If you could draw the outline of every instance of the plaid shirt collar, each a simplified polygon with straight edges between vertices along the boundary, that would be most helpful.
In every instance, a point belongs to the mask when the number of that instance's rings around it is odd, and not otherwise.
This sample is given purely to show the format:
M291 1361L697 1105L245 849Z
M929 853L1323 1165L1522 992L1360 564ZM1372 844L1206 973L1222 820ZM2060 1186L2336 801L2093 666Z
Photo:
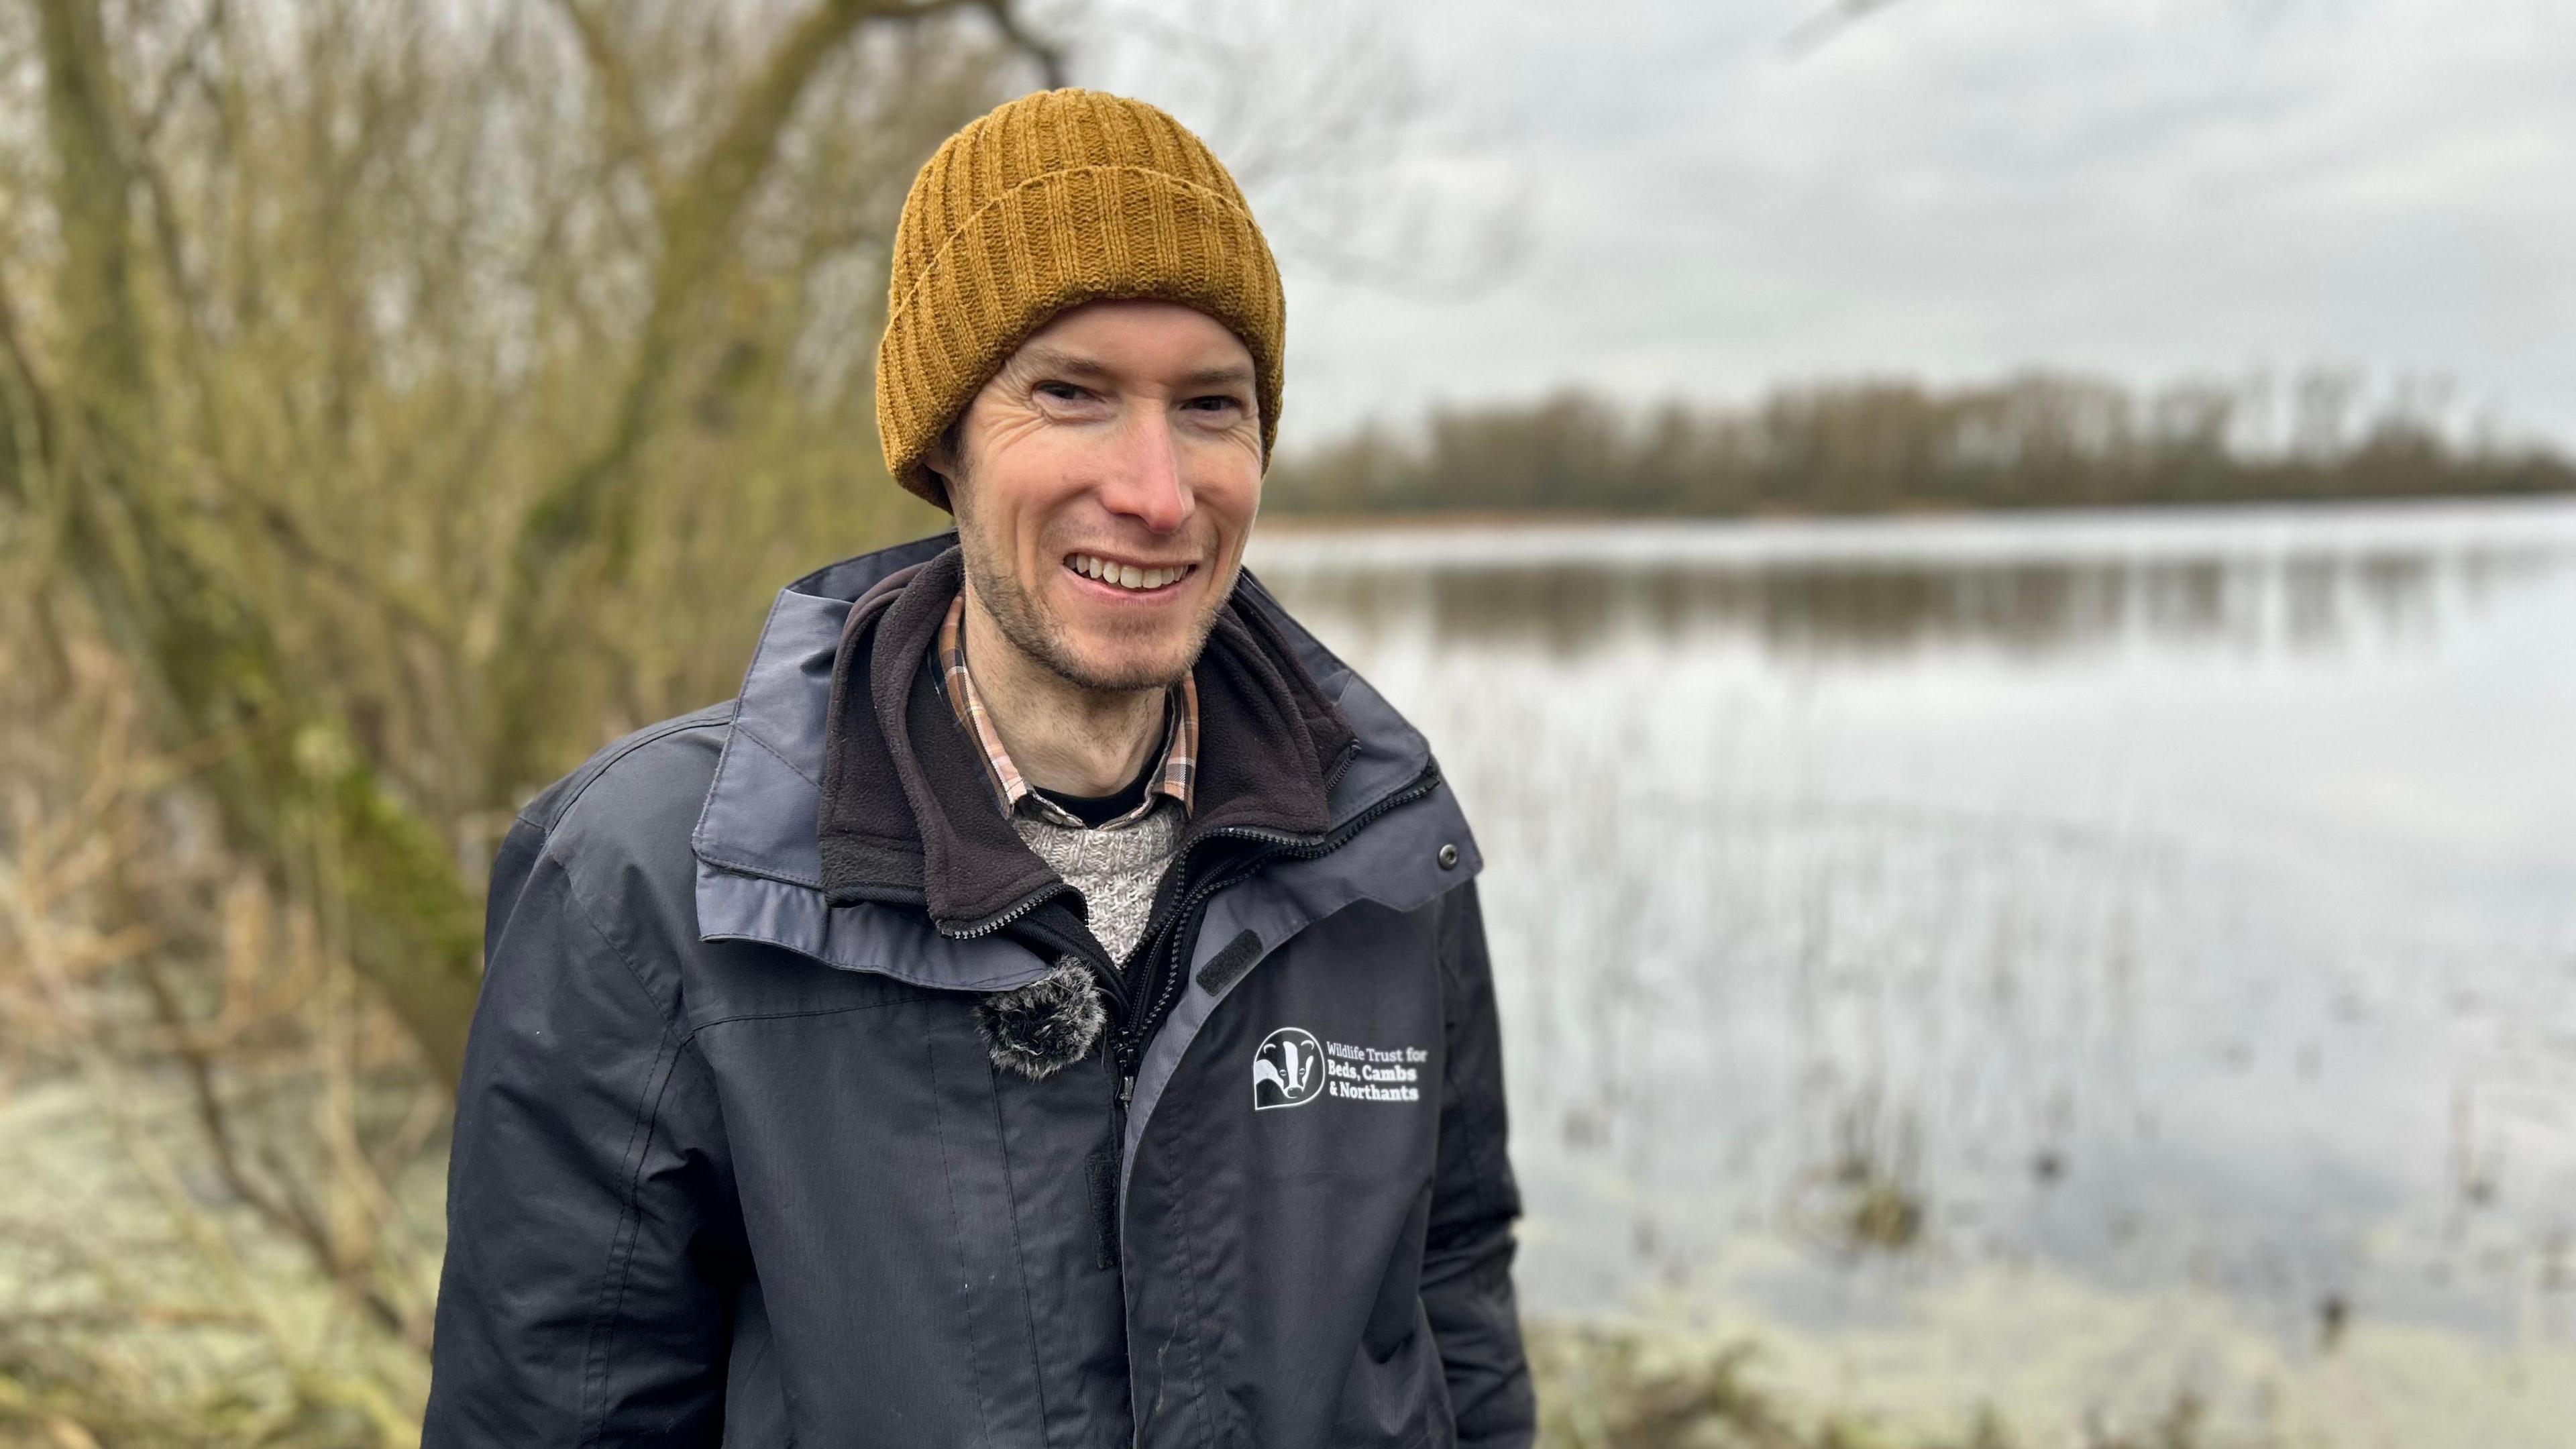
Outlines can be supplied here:
M1085 828L1085 823L1035 790L1019 773L996 732L967 667L963 642L963 592L952 603L938 634L936 647L945 691L959 724L979 744L1004 814L1024 809L1053 823L1072 828ZM1178 801L1185 813L1192 809L1198 739L1198 703L1194 679L1187 672L1171 688L1167 732L1156 783L1140 806L1099 828L1117 828L1139 821L1167 797Z

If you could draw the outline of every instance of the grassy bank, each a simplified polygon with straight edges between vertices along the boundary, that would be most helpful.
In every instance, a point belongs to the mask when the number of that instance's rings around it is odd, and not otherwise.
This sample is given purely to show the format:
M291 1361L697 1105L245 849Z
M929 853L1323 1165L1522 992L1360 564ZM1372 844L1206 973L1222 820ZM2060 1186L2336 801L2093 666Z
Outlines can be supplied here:
M1540 1443L1548 1449L2035 1449L2042 1445L2105 1449L2242 1449L2274 1441L2219 1437L2209 1428L2200 1402L2185 1393L2134 1423L2018 1427L1989 1405L1949 1430L1888 1426L1865 1414L1797 1401L1764 1381L1762 1346L1747 1339L1713 1345L1616 1329L1567 1325L1535 1325L1528 1336L1542 1414Z
M2182 1398L2143 1424L2025 1437L1997 1411L1980 1411L1953 1432L1893 1429L1828 1405L1799 1403L1763 1383L1759 1346L1741 1341L1713 1349L1607 1329L1538 1325L1529 1336L1539 1385L1542 1449L2027 1449L2064 1444L2089 1449L2215 1449L2249 1442L2208 1435L2196 1402ZM403 1431L346 1403L319 1402L300 1394L291 1374L264 1370L255 1352L224 1354L233 1372L217 1379L194 1363L185 1374L152 1372L149 1346L139 1340L123 1374L40 1354L0 1354L0 1430L0 1449L162 1449L167 1446L220 1449L286 1445L306 1449L378 1449L411 1441Z

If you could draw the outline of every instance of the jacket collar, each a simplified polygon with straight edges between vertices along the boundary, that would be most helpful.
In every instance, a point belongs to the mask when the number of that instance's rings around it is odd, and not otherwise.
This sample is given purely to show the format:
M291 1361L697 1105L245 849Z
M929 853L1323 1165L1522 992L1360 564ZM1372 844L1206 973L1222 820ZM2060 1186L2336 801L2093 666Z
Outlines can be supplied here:
M820 824L833 685L845 637L871 613L887 610L914 574L955 544L953 534L942 534L832 564L790 584L777 596L754 653L692 841L698 863L696 898L701 936L710 941L749 941L784 947L840 968L873 971L932 988L995 990L1023 984L1048 965L1001 934L959 940L931 931L919 910L888 912L872 901L827 899ZM1247 571L1199 666L1202 691L1276 676L1302 722L1324 781L1323 830L1336 832L1415 781L1431 763L1427 743L1372 688L1291 619ZM1264 828L1259 754L1239 732L1202 736L1203 802L1193 830L1236 824ZM898 894L906 881L891 865L870 884ZM1373 878L1351 858L1361 840L1339 852L1357 882ZM928 906L927 849L912 899ZM1457 839L1472 869L1475 848L1459 826L1443 838ZM1282 811L1270 821L1297 828L1313 818ZM1319 897L1292 912L1300 917L1329 903ZM1336 719L1348 744L1331 739ZM1284 733L1285 711L1269 717Z
M921 904L944 935L975 935L1055 884L1058 879L995 808L974 743L959 730L931 663L931 647L962 582L962 555L955 547L883 581L851 608L836 649L824 738L817 827L822 886L830 901ZM1349 725L1291 651L1259 594L1239 592L1222 610L1194 672L1200 704L1200 797L1182 848L1214 832L1246 829L1299 838L1319 836L1329 827L1328 775L1344 765L1356 742Z

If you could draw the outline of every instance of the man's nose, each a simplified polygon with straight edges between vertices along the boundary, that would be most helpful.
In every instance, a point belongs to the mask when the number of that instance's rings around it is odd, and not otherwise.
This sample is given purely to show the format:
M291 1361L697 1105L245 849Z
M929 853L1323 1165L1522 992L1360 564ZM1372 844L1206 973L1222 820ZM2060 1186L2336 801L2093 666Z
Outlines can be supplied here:
M1162 408L1139 408L1121 433L1122 457L1113 465L1111 482L1102 492L1102 502L1114 513L1133 518L1155 533L1169 533L1183 526L1195 508L1191 493L1183 478L1171 421Z

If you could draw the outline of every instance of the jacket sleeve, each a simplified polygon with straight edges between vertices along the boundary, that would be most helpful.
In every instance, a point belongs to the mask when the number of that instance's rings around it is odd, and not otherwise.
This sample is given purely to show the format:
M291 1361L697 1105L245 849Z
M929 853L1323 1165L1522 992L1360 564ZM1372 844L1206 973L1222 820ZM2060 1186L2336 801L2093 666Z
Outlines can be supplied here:
M1465 1449L1521 1449L1535 1436L1533 1395L1520 1332L1511 1274L1520 1199L1506 1153L1506 1114L1496 1009L1478 900L1472 880L1450 892L1437 907L1445 1005L1446 1066L1442 1089L1438 1166L1421 1280L1421 1294L1444 1364L1460 1445Z
M715 1444L720 1438L728 1311L744 1258L711 1082L676 1021L676 986L662 990L602 928L533 822L519 821L496 862L487 914L486 969L462 1071L449 1172L448 1237L437 1310L423 1449Z

